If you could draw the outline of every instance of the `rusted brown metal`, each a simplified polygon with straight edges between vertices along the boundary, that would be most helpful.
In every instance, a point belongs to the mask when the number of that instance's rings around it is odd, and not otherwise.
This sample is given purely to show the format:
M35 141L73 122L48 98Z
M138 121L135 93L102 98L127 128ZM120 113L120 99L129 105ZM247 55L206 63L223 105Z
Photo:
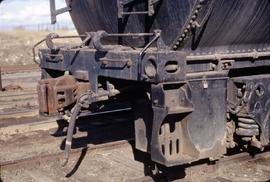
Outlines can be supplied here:
M50 115L53 114L57 113L58 109L60 109L69 106L74 103L75 103L80 94L90 88L90 84L88 83L78 83L74 77L69 75L66 75L61 77L55 78L51 78L39 81L38 88L37 86L39 101L40 109L40 113L45 113Z

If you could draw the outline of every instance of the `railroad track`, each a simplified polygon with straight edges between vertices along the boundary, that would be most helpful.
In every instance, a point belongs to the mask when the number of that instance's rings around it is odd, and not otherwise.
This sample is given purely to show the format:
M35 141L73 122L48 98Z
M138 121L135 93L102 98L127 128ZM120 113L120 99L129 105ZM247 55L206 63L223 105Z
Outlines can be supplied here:
M27 90L32 89L33 91L36 87L37 83L40 78L40 70L38 66L36 65L27 65L23 66L17 65L13 65L15 66L4 66L0 67L0 75L1 73L0 80L0 85L2 86L2 90L8 91L13 90Z
M254 169L260 169L262 172L261 179L257 178L258 179L245 179L245 176L246 178L248 174L243 174L243 181L268 181L270 178L269 174L270 170L270 166L265 166L265 164L270 164L270 152L268 149L268 151L261 153L257 153L254 155L247 152L240 153L228 156L226 156L217 161L216 161L209 165L210 164L200 164L198 165L190 164L187 168L186 172L188 176L191 176L199 171L204 171L202 172L206 174L209 173L214 173L218 174L220 170L226 171L226 170L230 168L234 169L236 173L240 170L243 165L247 169L244 169L248 171L250 166L246 167L251 164ZM216 176L212 178L212 181L223 181L234 181L234 179L230 178L229 178L225 174L225 178L224 176ZM263 164L258 164L263 161L265 163ZM239 179L235 179L235 181L239 181Z
M44 181L41 179L46 179L45 181L57 181L59 180L52 180L52 177L45 174L37 169L27 168L30 166L39 166L40 164L49 163L53 161L57 161L57 171L63 175L62 177L67 179L69 174L73 171L77 164L81 162L81 158L87 153L93 153L102 151L104 152L112 150L116 148L124 148L130 146L129 142L133 140L133 139L124 140L96 145L90 145L86 148L81 149L73 150L70 155L70 159L72 160L67 167L62 167L61 162L63 159L63 152L54 153L26 158L16 160L8 161L0 163L0 169L5 175L6 171L12 171L23 170L23 176L28 175L26 176L34 181ZM76 174L71 179L71 181L81 181L84 177L86 179L82 181L88 181L91 179L87 174L83 174L79 169ZM5 181L5 176L3 176L3 181ZM52 169L56 171L56 168ZM22 179L18 181L23 181Z
M161 171L159 175L143 176L128 179L132 176L126 177L124 181L129 182L135 181L136 182L143 181L147 182L158 181L194 181L193 175L197 176L201 171L204 181L234 181L222 175L218 176L219 172L216 171L222 171L222 173L230 168L236 171L240 168L248 164L252 164L255 169L260 169L262 172L260 178L257 177L255 180L245 180L248 181L268 181L265 179L270 179L268 175L270 171L270 151L258 154L253 157L247 153L243 153L227 156L209 165L209 161L204 161L200 163L193 163L188 165L184 168L174 169L172 173L167 171L165 172ZM26 166L29 165L35 166L42 163L54 161L58 161L58 167L62 170L62 176L65 176L68 170L66 169L61 169L59 162L62 161L63 155L62 151L48 153L34 156L12 160L8 160L0 162L0 167L2 171L16 170L20 170ZM29 132L52 129L57 127L54 117L51 121L43 121L17 125L8 126L0 129L0 135L21 134ZM105 155L103 151L117 150L117 148L130 148L130 143L133 139L128 137L127 139L118 141L98 144L90 144L85 148L81 148L72 150L72 155L73 161L77 161L84 150L88 150L90 154L98 150L101 155ZM144 168L135 163L137 167L130 167L134 161L128 160L118 160L123 156L113 156L105 163L109 163L116 160L119 164L117 165L122 165L138 173L143 174L143 170L138 170L138 168ZM85 170L77 173L73 179L89 179L89 175L84 174ZM26 171L33 178L37 179L41 177L47 179L47 177L44 173L35 171L34 173L40 174L38 176L34 176L33 172ZM268 160L268 164L259 164L259 160ZM180 175L180 179L178 175L183 173L185 170L185 178L181 175ZM131 150L130 155L133 156L133 150ZM88 166L93 165L88 162ZM89 136L95 137L95 134ZM245 169L249 170L250 168ZM211 174L213 175L206 175Z
M24 91L14 91L0 92L0 120L4 120L18 118L33 117L37 117L38 115L38 109L37 92L34 90L28 90Z
M46 154L24 158L13 160L9 160L0 162L0 168L3 169L8 168L12 168L21 165L39 162L39 160L55 160L59 158L63 158L63 153L61 150L61 152ZM117 147L121 145L126 145L135 139L131 138L129 139L118 141L108 143L100 144L96 145L92 144L84 148L80 149L76 149L71 151L71 155L79 154L80 153L84 150L86 150L89 152L99 149L107 149L107 150L112 148Z
M19 91L32 90L36 90L36 88L37 84L40 79L40 72L18 72L18 73L2 75L2 86L4 91Z
M215 176L217 173L217 171L225 171L230 168L236 171L241 166L248 166L248 163L253 164L257 169L260 168L267 175L253 180L242 180L245 181L265 181L270 171L270 167L265 164L259 164L263 160L268 160L268 164L270 164L270 151L262 153L260 153L253 156L246 152L227 156L214 163L210 164L204 162L200 164L194 163L188 165L183 168L173 169L172 173L160 173L156 175L150 176L133 177L127 178L123 181L128 182L143 182L166 181L194 181L193 175L202 171L206 174L209 173L208 177L204 177L201 179L196 179L199 181L235 181L222 176ZM54 161L58 161L59 170L70 171L66 169L61 167L59 162L63 159L63 152L56 152L58 153L53 153L31 157L14 160L6 161L0 163L1 171L6 170L21 169L25 167L30 165L35 166L38 164L42 164L46 161L47 162ZM77 165L81 155L85 155L85 152L90 153L95 153L97 150L100 155L106 155L111 150L117 150L117 148L126 148L130 147L130 143L134 141L132 138L124 140L95 145L90 145L85 148L73 150L71 154L71 158L75 159ZM129 161L124 162L125 158L119 160L116 156L112 156L117 159L110 159L113 161L117 161L120 163L117 165L124 165L124 168L128 167L135 171L139 171L138 166L132 166L128 165ZM79 171L75 178L71 178L71 180L85 179L84 181L90 180L89 175ZM40 175L35 176L37 180L41 177L47 179L51 179L51 177L47 176L39 171L34 170ZM185 171L187 178L177 178L177 173L181 174L184 170ZM33 173L29 175L33 177ZM31 169L27 169L29 174L29 170Z
M200 181L234 181L222 173L229 169L236 171L244 166L253 166L251 167L245 167L247 172L251 168L262 171L259 177L257 176L255 180L244 180L247 181L268 181L265 179L270 179L269 173L270 173L270 151L259 153L253 156L246 152L227 156L215 162L210 162L205 160L187 165L179 168L175 168L171 171L160 171L158 175L144 176L143 164L138 164L138 162L133 161L135 156L134 150L130 143L133 143L133 138L125 138L125 139L109 142L94 144L95 142L88 144L87 147L79 148L72 150L71 158L73 162L72 165L66 168L62 168L60 164L63 158L63 152L61 151L45 153L28 157L2 161L0 163L0 167L2 171L23 170L24 174L36 179L35 181L40 178L49 179L53 178L52 174L46 172L45 175L43 169L39 172L39 167L33 171L31 168L24 171L25 166L38 166L44 163L53 163L57 160L57 164L50 164L59 168L58 170L64 179L70 169L75 166L82 155L86 155L87 158L82 171L78 171L74 176L70 178L71 180L84 179L78 181L89 181L89 176L86 171L86 166L91 167L93 161L89 159L92 153L97 153L102 156L106 156L106 162L105 166L116 161L119 168L121 166L119 170L124 170L133 171L136 175L134 176L130 175L125 177L123 181L129 182L146 181L144 182L161 181L194 181L194 176L198 176L199 172L202 177ZM35 123L36 126L30 123L33 127L32 131L38 131L45 127L40 123ZM129 159L117 154L122 150L128 150L129 156ZM123 123L119 122L117 127L115 126L117 134ZM110 153L110 151L116 151L115 154L108 158L106 153ZM113 126L118 123L112 121L110 125ZM94 132L93 135L86 135L89 137L95 137ZM56 127L54 119L50 123L54 123L54 127ZM105 126L109 128L107 131L111 131L110 126ZM99 131L96 133L104 133L104 131ZM87 155L82 153L87 150ZM20 133L30 132L26 130ZM127 130L125 126L121 129ZM184 170L185 177L182 175ZM61 178L61 176L57 176L57 178ZM6 132L6 129L1 130ZM17 125L13 126L17 128ZM102 126L101 124L96 126Z
M151 176L145 176L133 179L128 180L125 182L144 182L165 181L194 181L194 178L192 178L192 175L198 176L198 173L201 171L206 174L213 174L215 175L208 175L208 177L202 179L198 179L195 181L214 181L212 182L220 181L224 181L228 182L233 181L269 181L270 177L269 172L270 174L270 151L266 151L268 152L259 153L254 156L250 155L251 154L246 152L235 154L230 156L226 156L215 162L211 164L207 163L197 164L197 162L186 165L184 168L178 168L171 170L174 172L161 173ZM246 165L247 167L249 162L251 164L256 168L262 170L265 176L259 176L260 178L256 176L253 180L245 174L243 174L243 178L241 180L237 179L235 180L231 179L226 176L216 176L215 174L222 173L217 171L226 171L226 169L231 168L235 169L235 171L237 174L239 167ZM178 174L181 174L181 170L185 170L185 174L187 178L178 179ZM245 170L249 170L248 166Z
M96 119L91 122L90 125L84 125L82 120L82 125L78 125L79 128L74 138L80 141L75 141L75 149L72 150L70 158L69 166L65 168L61 167L60 163L63 158L63 152L55 147L58 146L65 137L56 138L47 134L40 136L40 131L37 129L32 137L30 134L23 132L16 136L20 138L9 138L6 142L6 144L1 144L1 138L0 141L0 148L7 152L0 151L0 173L3 181L28 181L29 177L33 181L39 181L42 179L48 179L44 181L50 181L48 176L41 171L37 171L33 168L37 167L41 164L56 165L52 171L59 170L59 172L64 174L58 178L64 177L73 166L79 160L86 150L89 155L98 151L101 156L104 152L121 148L127 148L134 139L129 136L133 136L130 132L132 129L132 123L127 120L115 120L111 117L103 118L102 121ZM19 177L14 180L14 171L23 171L23 175L28 179L22 180L25 177ZM16 153L21 150L30 154L26 158L24 154L19 154L23 157L18 157ZM82 138L88 141L86 146L82 147L76 147L76 145L81 145L87 141L81 141ZM35 146L33 151L29 153L28 148L34 144ZM91 136L88 133L86 138L84 135L86 131L93 135L89 142L88 140ZM10 155L8 154L13 152L15 158ZM51 146L53 146L54 150L50 150ZM9 143L9 140L16 143ZM10 177L9 172L13 172ZM17 128L17 125L13 126ZM41 152L45 149L45 152ZM59 181L58 179L54 181Z
M9 74L22 72L26 72L39 71L40 69L38 65L37 64L33 64L31 65L15 65L5 66L1 66L1 70L2 74Z
M2 75L2 84L5 91L0 92L0 121L7 120L11 120L13 119L37 117L38 115L38 105L36 87L38 81L41 74L33 68L35 67L31 65L24 67L20 66L4 67L5 73L10 73L8 74Z
M12 102L20 100L21 102L21 100L25 100L36 99L37 97L37 91L35 90L28 90L26 91L20 91L18 92L14 91L4 92L0 92L0 100L1 104L4 104L6 102Z

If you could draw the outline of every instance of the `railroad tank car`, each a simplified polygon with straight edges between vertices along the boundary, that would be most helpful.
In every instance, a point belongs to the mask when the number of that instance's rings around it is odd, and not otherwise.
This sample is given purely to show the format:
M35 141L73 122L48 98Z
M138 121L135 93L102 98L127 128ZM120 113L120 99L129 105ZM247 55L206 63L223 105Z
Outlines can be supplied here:
M78 32L82 44L75 46L56 46L53 40L63 38L74 38L74 36L65 37L54 34L48 35L44 40L49 48L39 50L40 64L42 71L42 77L38 86L40 113L46 115L59 114L68 119L69 123L65 149L66 163L71 148L74 126L77 118L88 113L119 110L130 106L134 114L135 143L136 149L150 154L152 161L168 167L180 165L207 158L218 159L224 155L228 149L238 146L248 146L258 148L262 150L269 144L270 124L269 120L270 92L270 0L75 0L66 1L67 7L59 10L55 10L55 1L51 0L52 23L56 21L56 15L68 11Z

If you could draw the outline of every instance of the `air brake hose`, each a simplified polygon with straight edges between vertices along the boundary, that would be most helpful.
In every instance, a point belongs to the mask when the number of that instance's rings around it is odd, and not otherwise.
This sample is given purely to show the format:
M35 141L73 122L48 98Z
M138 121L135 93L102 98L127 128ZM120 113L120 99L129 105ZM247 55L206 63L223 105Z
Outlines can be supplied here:
M70 152L72 143L72 139L75 126L75 122L77 118L77 116L78 116L82 106L80 102L77 102L75 106L74 110L71 115L69 122L68 130L67 132L67 136L65 144L65 152L64 150L65 156L64 161L62 165L64 168L68 162Z
M78 99L76 104L71 114L71 116L69 120L69 124L68 128L66 141L65 144L65 152L64 150L65 156L64 161L62 165L64 168L68 162L70 152L72 144L72 139L75 126L75 124L77 117L81 111L82 106L83 107L86 108L90 106L91 104L92 103L97 101L97 98L101 98L105 96L109 97L110 92L108 92L98 95L93 95L92 92L89 91L82 94L81 95ZM114 95L118 94L121 92L117 93L119 92L112 94Z
M75 126L75 123L78 116L80 112L82 107L88 107L92 102L91 93L87 92L82 94L81 95L78 99L76 104L74 107L73 112L72 110L71 116L69 120L69 124L68 128L66 141L65 144L65 152L64 150L65 156L64 161L62 165L64 167L68 162L70 152L72 144L72 139Z

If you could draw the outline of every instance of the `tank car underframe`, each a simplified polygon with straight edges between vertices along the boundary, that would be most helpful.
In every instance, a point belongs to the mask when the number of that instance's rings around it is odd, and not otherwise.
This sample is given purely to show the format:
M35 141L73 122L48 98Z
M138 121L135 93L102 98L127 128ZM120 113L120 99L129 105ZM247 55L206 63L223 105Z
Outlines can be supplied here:
M75 123L76 118L72 114L80 115L81 108L89 109L91 104L111 100L125 94L133 107L135 119L135 134L136 148L142 151L150 153L153 161L168 166L174 166L206 158L218 159L226 153L226 149L234 146L237 136L245 144L250 144L261 149L269 143L269 114L268 109L269 101L270 76L267 71L262 75L253 75L256 71L270 67L269 52L262 52L214 55L186 56L185 52L169 50L166 46L148 47L144 49L113 45L109 45L104 47L96 45L72 48L44 49L40 51L42 78L38 87L41 112L45 114L54 114L58 112L66 114L68 110ZM72 134L67 144L71 145ZM74 107L79 105L79 109L70 109ZM82 102L77 101L83 98ZM162 40L157 43L162 44ZM106 47L106 51L101 49Z

